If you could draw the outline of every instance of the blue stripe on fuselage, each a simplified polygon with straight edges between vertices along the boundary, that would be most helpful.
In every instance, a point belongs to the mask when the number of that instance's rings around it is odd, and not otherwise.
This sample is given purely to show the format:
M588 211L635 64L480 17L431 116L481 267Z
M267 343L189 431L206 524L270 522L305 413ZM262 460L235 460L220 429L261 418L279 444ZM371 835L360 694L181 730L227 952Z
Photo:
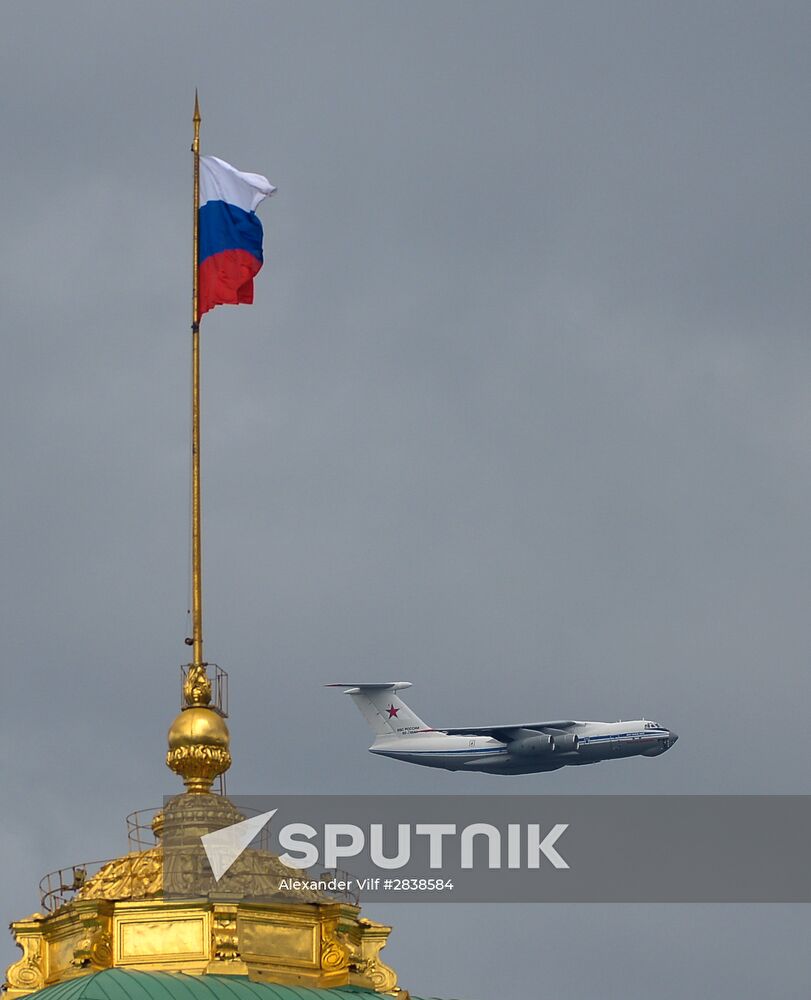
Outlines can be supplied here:
M445 756L455 754L464 754L468 755L481 754L499 754L508 752L506 748L470 748L439 750L393 750L378 748L369 748L370 752L382 754L435 755Z
M581 744L640 738L644 738L657 739L668 735L668 730L649 730L625 733L620 733L604 734L580 737L578 742Z

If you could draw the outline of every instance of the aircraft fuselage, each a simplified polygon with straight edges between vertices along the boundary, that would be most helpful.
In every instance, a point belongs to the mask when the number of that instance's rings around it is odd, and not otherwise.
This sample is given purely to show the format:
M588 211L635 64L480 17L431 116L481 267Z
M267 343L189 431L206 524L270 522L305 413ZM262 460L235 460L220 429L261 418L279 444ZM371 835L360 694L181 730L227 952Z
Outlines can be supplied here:
M371 753L419 765L454 770L507 774L523 774L556 770L565 766L579 766L606 760L637 756L658 756L671 747L678 737L671 731L647 720L614 723L582 722L569 724L564 731L521 730L510 733L511 739L500 740L491 736L474 734L456 735L438 731L416 731L411 734L378 737L369 749Z

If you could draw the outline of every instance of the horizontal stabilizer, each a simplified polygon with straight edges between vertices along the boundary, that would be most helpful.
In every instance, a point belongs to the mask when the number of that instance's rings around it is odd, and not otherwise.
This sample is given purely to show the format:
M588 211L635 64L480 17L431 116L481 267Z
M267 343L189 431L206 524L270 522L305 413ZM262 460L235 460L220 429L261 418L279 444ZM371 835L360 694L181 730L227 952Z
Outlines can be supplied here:
M401 690L409 688L412 686L411 682L397 681L392 682L373 682L365 683L349 682L331 683L324 686L329 687L346 689L346 693L352 693L352 691L361 691L366 690L370 691L395 690Z

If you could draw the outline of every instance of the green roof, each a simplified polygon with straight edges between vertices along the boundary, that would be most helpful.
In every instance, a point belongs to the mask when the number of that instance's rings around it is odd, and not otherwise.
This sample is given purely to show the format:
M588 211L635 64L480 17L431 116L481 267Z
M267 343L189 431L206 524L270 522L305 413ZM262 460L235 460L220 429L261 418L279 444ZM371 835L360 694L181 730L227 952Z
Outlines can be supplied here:
M354 987L316 988L255 982L244 976L206 974L202 975L191 975L179 972L150 972L113 968L82 976L44 988L31 995L39 1000L365 1000L381 1000L381 995L373 991Z

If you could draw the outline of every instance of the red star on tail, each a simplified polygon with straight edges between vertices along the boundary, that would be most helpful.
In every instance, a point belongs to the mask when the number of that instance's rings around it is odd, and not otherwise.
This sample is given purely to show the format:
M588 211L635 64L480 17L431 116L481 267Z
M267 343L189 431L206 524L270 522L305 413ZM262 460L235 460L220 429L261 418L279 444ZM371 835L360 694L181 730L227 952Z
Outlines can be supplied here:
M396 717L398 716L399 708L395 708L392 704L387 709L389 718Z

